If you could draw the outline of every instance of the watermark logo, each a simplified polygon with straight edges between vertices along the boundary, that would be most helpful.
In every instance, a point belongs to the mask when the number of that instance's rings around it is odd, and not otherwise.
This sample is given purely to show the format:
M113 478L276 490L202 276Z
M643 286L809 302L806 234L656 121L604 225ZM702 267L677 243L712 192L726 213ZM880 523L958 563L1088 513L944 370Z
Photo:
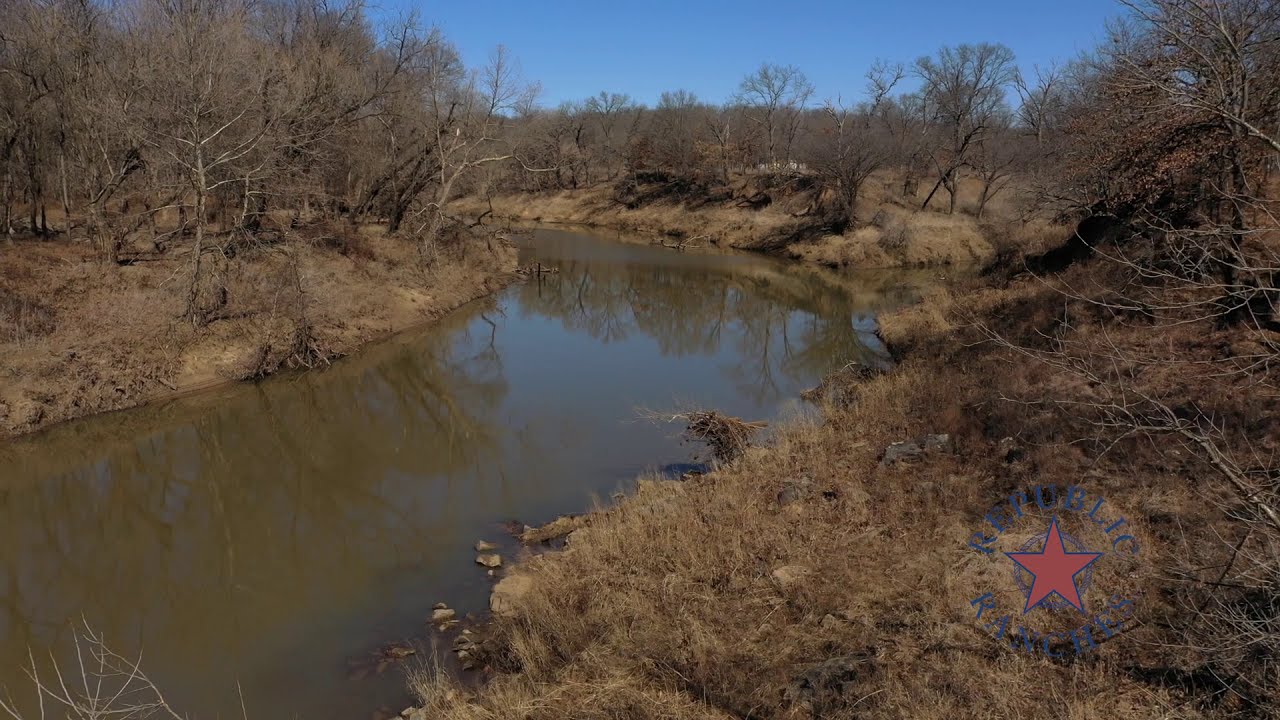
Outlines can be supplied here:
M1140 543L1126 518L1110 507L1103 496L1091 493L1079 485L1060 490L1056 485L1044 485L1012 495L986 513L979 529L972 534L965 549L988 558L998 569L998 580L971 600L970 609L977 622L990 634L1016 651L1051 657L1089 654L1102 642L1119 634L1132 622L1135 606L1131 589L1126 587L1139 561Z

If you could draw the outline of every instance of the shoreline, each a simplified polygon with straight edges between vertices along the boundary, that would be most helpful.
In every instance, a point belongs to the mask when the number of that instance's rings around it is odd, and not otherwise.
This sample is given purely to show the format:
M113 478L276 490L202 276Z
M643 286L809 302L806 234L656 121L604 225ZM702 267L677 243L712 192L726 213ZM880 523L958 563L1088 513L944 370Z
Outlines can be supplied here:
M180 387L139 400L136 404L77 416L67 417L22 433L0 436L0 443L31 440L71 422L126 412L144 407L160 405L243 385L250 385L276 378L321 371L326 368L301 369L281 368L261 378L249 379L220 378ZM489 280L497 280L498 284L468 298L455 305L441 308L414 322L395 327L361 342L348 352L331 357L329 362L338 362L352 357L372 347L395 339L400 336L431 327L468 304L496 295L522 279L512 271Z
M461 719L539 705L560 716L620 713L640 702L672 717L837 716L859 704L874 717L951 717L998 713L1033 714L1033 705L989 703L982 691L991 682L1022 682L1029 676L1068 697L1083 683L1114 686L1114 695L1091 709L1112 714L1154 691L1140 680L1110 670L1120 660L1159 664L1150 618L1178 611L1154 569L1176 558L1177 537L1157 519L1171 505L1195 525L1212 528L1223 520L1137 442L1095 457L1074 443L1060 442L1081 420L1002 400L1076 389L1034 360L983 341L986 324L1019 342L1034 342L1062 301L1044 279L1008 268L930 291L915 305L881 315L877 334L897 363L889 372L836 372L822 383L821 416L776 423L772 439L708 474L681 481L642 475L633 494L534 529L490 593L489 608L454 646L475 669L473 675L410 677L417 703L403 717ZM1082 482L1125 516L1144 543L1142 566L1109 557L1094 579L1098 604L1110 592L1146 598L1117 642L1096 641L1097 664L1049 667L1035 653L1002 653L1000 665L989 664L1000 644L971 613L972 599L994 590L1002 603L1012 603L1016 589L993 559L976 556L966 544L991 505L1015 488L1039 483L1067 487ZM1082 282L1099 268L1087 263L1070 269L1065 282ZM1060 632L1056 619L1037 615L1036 633ZM904 537L930 537L927 551L899 540ZM1145 505L1151 487L1163 494L1159 509ZM926 578L946 578L927 593L917 591ZM1104 540L1080 533L1089 548Z
M157 346L154 333L138 332L128 352L145 355L157 365L139 374L126 372L105 381L109 385L130 387L127 396L98 404L86 396L52 389L66 386L56 380L32 390L11 382L8 396L0 394L0 445L26 441L69 422L145 407L163 404L293 372L309 372L405 333L431 325L471 302L493 295L519 280L513 248L504 246L490 263L468 268L468 261L444 269L451 275L432 284L407 282L380 284L382 271L362 273L331 268L332 259L322 258L314 262L337 296L364 294L361 299L378 311L369 319L356 312L321 313L311 332L326 340L326 354L320 367L295 367L282 362L251 377L236 377L246 357L269 350L268 341L256 337L281 337L280 327L268 325L274 318L249 317L249 323L235 327L233 332L210 325L211 331L188 338L183 348ZM46 407L37 407L35 422L12 422L14 399L25 395L45 398ZM55 348L48 354L77 358L77 348L95 339L88 333L67 338L66 348ZM41 373L62 371L68 384L85 369L68 365L51 371L48 364L36 366ZM389 263L386 259L369 259L364 267Z
M1070 229L1047 222L1027 224L994 214L984 222L962 214L950 214L908 207L890 193L864 201L863 220L837 234L823 227L818 220L788 209L788 199L779 199L777 205L755 210L717 203L694 205L663 199L626 207L611 196L612 187L605 184L576 190L498 195L487 198L468 196L456 201L461 212L468 217L492 217L508 223L594 228L647 236L672 249L711 247L748 251L838 270L870 270L984 266L994 261L1002 248L1014 243L1025 250L1055 240Z

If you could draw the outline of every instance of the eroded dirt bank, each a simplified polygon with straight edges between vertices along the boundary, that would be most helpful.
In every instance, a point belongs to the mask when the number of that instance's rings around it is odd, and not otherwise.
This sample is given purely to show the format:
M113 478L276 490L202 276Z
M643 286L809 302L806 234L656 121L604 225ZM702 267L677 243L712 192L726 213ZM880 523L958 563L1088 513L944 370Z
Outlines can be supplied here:
M219 267L220 303L209 310L198 329L183 315L188 262L182 257L160 257L122 266L103 263L87 243L29 240L0 245L0 438L30 432L62 420L129 407L238 380L252 379L286 368L320 366L365 344L437 317L473 299L494 292L512 279L516 252L503 244L479 242L447 250L429 269L424 269L411 242L386 236L377 228L367 228L343 240L248 249Z
M469 216L528 223L581 225L648 234L669 247L715 245L752 250L836 268L881 268L985 265L1009 245L1025 248L1063 236L1063 230L1048 222L1026 222L1011 204L997 201L983 221L969 215L924 211L880 185L893 185L889 179L876 178L860 205L860 220L837 233L814 214L815 198L813 191L788 186L758 187L765 179L748 177L740 180L734 190L722 189L719 195L682 195L661 184L630 186L604 184L576 190L472 196L461 200L456 208ZM978 191L962 182L961 194L965 197Z

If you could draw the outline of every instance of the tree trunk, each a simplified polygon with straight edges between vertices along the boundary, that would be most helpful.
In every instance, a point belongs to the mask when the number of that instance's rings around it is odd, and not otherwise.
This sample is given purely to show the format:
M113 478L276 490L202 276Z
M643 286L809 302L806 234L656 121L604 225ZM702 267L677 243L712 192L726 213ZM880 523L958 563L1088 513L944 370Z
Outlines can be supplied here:
M33 235L38 233L37 217L39 201L34 186L28 194L29 200L29 205L28 209L29 219L29 230Z
M206 179L202 148L197 148L195 172L195 205L194 210L196 222L192 267L187 307L187 315L194 328L198 329L200 324L197 304L198 302L200 274L206 222Z
M939 178L921 206L922 211L923 210L927 209L936 192L942 187L946 180L947 174L943 174Z
M69 203L69 196L65 157L65 148L60 144L59 151L59 164L60 186L62 207L64 215L64 223L66 232L70 233L73 228Z
M11 243L14 230L12 220L12 214L13 206L11 194L12 184L12 175L10 170L6 167L4 178L4 191L3 202L4 224L4 231Z

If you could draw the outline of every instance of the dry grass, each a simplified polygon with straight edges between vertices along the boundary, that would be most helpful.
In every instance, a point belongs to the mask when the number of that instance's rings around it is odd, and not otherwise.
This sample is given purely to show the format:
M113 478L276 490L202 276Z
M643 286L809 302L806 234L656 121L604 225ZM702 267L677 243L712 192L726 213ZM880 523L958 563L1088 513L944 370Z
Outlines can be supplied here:
M22 241L0 248L0 436L28 432L61 420L137 405L161 397L207 387L350 352L367 342L432 318L499 287L514 264L514 253L504 248L491 254L482 242L424 272L409 241L386 237L380 228L367 228L340 246L318 239L243 251L232 261L218 263L213 274L226 291L227 304L210 315L208 323L197 331L184 318L187 264L182 257L151 260L124 267L99 262L86 244L61 241Z
M885 205L876 210L869 224L848 231L842 235L824 235L814 241L792 245L789 253L798 259L834 267L856 267L875 268L950 265L970 266L985 264L995 257L995 248L983 235L977 221L966 215L949 215Z
M763 250L830 267L877 268L986 265L1005 247L1035 248L1039 243L1059 241L1065 231L1044 219L1027 221L1021 197L1012 191L999 195L989 205L985 220L979 221L965 211L974 207L981 188L971 178L960 182L958 212L951 216L937 200L929 210L920 210L918 197L908 202L896 193L900 182L894 173L883 172L869 180L859 204L859 217L864 219L837 236L824 229L821 218L816 215L814 191L805 182L783 183L762 189L762 176L736 177L732 190L708 197L673 197L654 191L653 198L627 206L616 199L617 189L608 185L555 193L498 195L490 199L466 198L457 205L460 212L477 216L492 209L494 216L514 221L599 226L659 236L693 238L726 247ZM754 210L744 206L743 201L759 192L768 192L773 202Z
M689 482L643 481L637 495L594 517L563 552L528 558L516 571L532 577L535 588L486 630L486 662L497 672L475 692L463 692L442 679L418 679L422 694L454 692L431 718L776 718L1262 717L1269 713L1264 699L1236 696L1215 684L1205 655L1180 643L1181 631L1199 619L1189 610L1196 585L1180 574L1195 566L1221 566L1233 533L1231 502L1205 466L1147 439L1122 442L1103 451L1089 442L1081 419L1002 399L1089 393L1053 371L983 340L972 321L980 319L1014 336L1032 338L1052 327L1063 300L1034 280L1008 286L957 288L887 320L883 333L903 361L893 372L853 380L848 406L828 408L824 421L796 421L780 429L772 446L752 449L725 469ZM1141 562L1110 562L1097 571L1094 598L1121 591L1140 599L1130 630L1079 659L1055 660L1013 651L975 623L971 601L989 589L1007 587L1001 601L1017 601L1004 565L965 546L987 510L1014 491L1044 483L1083 484L1122 510L1145 544ZM926 433L951 434L953 449L889 467L878 461L887 444ZM1196 391L1204 402L1227 401L1183 377L1154 378L1168 393ZM1202 340L1203 328L1189 328L1173 341L1207 349L1222 339ZM1080 621L1071 614L1051 616L1041 631L1066 629ZM1120 339L1136 346L1145 332L1136 327Z

